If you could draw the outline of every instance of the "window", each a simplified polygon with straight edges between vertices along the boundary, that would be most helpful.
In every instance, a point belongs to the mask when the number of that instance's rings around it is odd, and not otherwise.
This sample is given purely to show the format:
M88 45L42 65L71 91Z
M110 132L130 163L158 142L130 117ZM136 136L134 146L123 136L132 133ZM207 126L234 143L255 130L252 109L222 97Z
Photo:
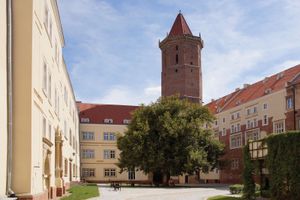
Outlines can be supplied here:
M279 121L275 122L274 121L273 129L274 133L281 133L285 132L285 125L284 120Z
M104 119L104 123L108 124L112 124L113 123L113 119Z
M249 115L257 113L257 107L255 106L251 108L248 108L247 111L247 115Z
M265 115L264 114L263 118L262 122L263 120L262 124L264 125L268 125L268 117L269 116Z
M235 132L234 125L231 125L231 133L234 133Z
M67 137L67 124L65 119L64 124L64 136Z
M231 115L231 120L234 120L234 114Z
M247 123L247 129L249 129L254 128L258 126L258 123L256 118L255 118L251 120L248 120Z
M82 157L86 159L90 159L95 157L95 151L91 149L86 149L82 150Z
M95 169L91 168L82 168L82 176L85 177L94 177L95 175Z
M52 42L52 21L53 20L49 19L49 30L48 28L49 34L50 42Z
M72 145L72 132L70 128L69 133L69 143L71 147Z
M45 11L44 16L44 23L47 29L48 27L49 15L49 11L47 6L45 3L45 9L44 13Z
M131 120L127 119L124 119L123 122L123 124L129 124Z
M222 132L222 136L226 136L226 128L223 128Z
M215 121L215 125L217 126L218 125L218 121L216 119Z
M81 120L81 123L89 123L90 122L89 118L81 118L80 122Z
M51 140L52 134L51 135L52 131L52 128L50 124L50 122L48 122L49 126L48 124L48 139Z
M178 50L178 45L176 45L176 50Z
M135 180L135 170L129 170L128 173L128 179L131 180Z
M46 131L47 127L46 129L47 125L46 119L47 118L43 117L43 131L42 129L43 133L42 133L44 138L45 136L46 138L47 133L46 135L47 129Z
M263 109L266 110L268 109L268 104L266 103L263 104Z
M254 107L253 109L253 113L257 113L257 107Z
M223 123L225 123L225 118L223 118Z
M116 175L116 169L104 169L104 176L107 177L115 177Z
M104 140L107 141L115 141L116 139L116 134L113 132L104 132L104 136L103 134L104 138Z
M232 160L231 161L231 169L234 170L239 168L239 160L238 159L234 159Z
M238 148L242 146L242 135L240 134L234 134L236 135L231 135L230 138L230 147L231 149L236 148Z
M82 132L82 140L94 140L94 132Z
M104 150L104 159L115 159L115 150Z
M47 89L47 65L44 61L43 68L43 86L42 88L46 93Z
M178 54L176 54L176 64L178 64Z
M255 130L248 131L244 134L246 134L246 141L252 140L256 141L254 140L259 140L261 138L259 129L257 129Z
M48 78L48 97L51 102L51 98L52 94L51 96L52 90L52 79L51 74L49 71Z
M287 100L287 109L292 109L293 107L293 98L292 97L288 97Z
M66 158L64 161L64 176L67 177L68 173L68 161Z

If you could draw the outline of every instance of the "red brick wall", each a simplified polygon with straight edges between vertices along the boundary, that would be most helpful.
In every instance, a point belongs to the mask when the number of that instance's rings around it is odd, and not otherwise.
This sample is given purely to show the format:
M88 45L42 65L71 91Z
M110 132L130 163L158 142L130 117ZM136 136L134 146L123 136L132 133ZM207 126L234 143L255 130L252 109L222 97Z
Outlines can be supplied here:
M196 97L190 99L194 102L201 103L200 98L202 101L202 83L201 60L201 53L202 44L199 38L193 36L193 39L189 39L189 37L182 36L169 39L161 46L162 54L162 96L168 96L178 94L182 97ZM176 64L176 55L178 55L178 64ZM178 46L178 49L175 48Z

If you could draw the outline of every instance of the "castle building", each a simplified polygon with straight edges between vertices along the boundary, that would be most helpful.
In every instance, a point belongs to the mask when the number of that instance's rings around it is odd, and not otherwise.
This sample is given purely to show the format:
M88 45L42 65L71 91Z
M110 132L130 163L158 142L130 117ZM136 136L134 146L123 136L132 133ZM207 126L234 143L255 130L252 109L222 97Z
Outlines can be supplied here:
M213 100L206 105L212 112L215 116L216 120L212 127L219 136L219 140L225 144L225 155L220 159L227 161L228 164L221 167L220 172L220 183L238 183L242 182L243 161L242 151L242 147L246 144L248 140L259 140L271 134L277 134L292 130L300 130L300 68L300 64L291 68L265 78L262 80L252 84L244 84L243 88L238 88L233 92L216 100Z
M77 103L80 113L80 140L81 162L81 171L82 179L89 182L110 182L147 183L149 182L149 177L141 171L131 171L120 173L120 170L117 165L120 152L117 147L117 137L123 135L127 128L127 126L131 120L131 113L138 108L137 106L119 105L89 104L79 102Z
M0 64L0 105L1 109L0 116L0 145L1 151L0 160L1 164L0 171L0 197L13 193L20 199L55 199L64 194L71 182L80 180L79 143L79 119L74 94L62 53L64 45L64 40L58 8L56 0L0 0L0 37L1 41Z
M202 103L202 82L201 59L201 51L203 47L203 41L200 36L198 37L193 35L182 14L180 12L176 18L170 32L164 40L159 43L160 48L162 53L162 67L161 80L162 96L167 96L179 94L181 98L186 98L193 102Z

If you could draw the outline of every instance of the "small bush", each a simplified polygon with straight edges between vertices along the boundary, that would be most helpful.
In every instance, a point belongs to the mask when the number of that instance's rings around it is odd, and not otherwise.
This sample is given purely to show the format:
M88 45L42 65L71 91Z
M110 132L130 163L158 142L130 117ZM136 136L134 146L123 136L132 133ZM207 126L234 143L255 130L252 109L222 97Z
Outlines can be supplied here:
M243 189L243 185L239 184L237 184L229 186L230 192L232 194L238 194L242 193Z

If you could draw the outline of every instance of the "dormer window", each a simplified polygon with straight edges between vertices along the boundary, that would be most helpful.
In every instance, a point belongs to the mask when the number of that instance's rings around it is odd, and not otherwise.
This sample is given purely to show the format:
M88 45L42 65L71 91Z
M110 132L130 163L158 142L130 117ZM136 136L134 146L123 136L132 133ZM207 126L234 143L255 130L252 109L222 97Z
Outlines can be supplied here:
M88 118L81 118L81 123L89 123L90 121L90 119Z
M104 119L104 123L108 124L112 124L113 123L113 119Z
M132 121L128 119L124 119L123 122L123 124L128 124Z

